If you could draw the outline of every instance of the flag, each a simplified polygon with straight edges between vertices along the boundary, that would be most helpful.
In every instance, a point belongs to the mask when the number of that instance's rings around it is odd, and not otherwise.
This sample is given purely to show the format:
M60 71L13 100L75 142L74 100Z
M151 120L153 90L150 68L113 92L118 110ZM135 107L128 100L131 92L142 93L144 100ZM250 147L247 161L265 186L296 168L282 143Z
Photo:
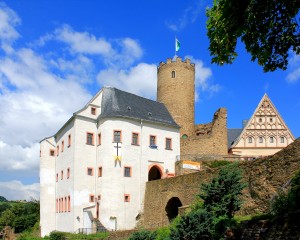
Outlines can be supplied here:
M179 51L180 47L180 43L176 37L175 40L175 50L176 52Z

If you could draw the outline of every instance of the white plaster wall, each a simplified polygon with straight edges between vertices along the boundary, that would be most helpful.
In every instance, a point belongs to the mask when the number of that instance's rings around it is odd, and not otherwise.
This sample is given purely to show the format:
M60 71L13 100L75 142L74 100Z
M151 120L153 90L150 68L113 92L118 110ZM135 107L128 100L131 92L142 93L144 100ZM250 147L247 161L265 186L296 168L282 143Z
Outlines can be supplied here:
M50 156L50 149L55 150L55 146L54 137L43 140L40 144L41 155L40 158L40 217L41 236L49 235L48 234L55 229L55 170L55 156Z
M117 218L117 229L131 229L135 227L136 223L136 217L142 210L145 188L145 182L148 181L148 167L152 164L158 164L164 169L168 169L170 174L175 172L175 166L176 155L179 155L179 129L176 129L160 125L156 125L144 122L142 123L139 121L119 119L102 120L99 126L98 133L101 132L102 144L98 146L97 157L97 168L102 165L102 177L98 177L97 186L98 194L101 195L99 215L101 223L110 229L112 218ZM113 130L122 130L122 158L121 162L114 160L115 150L113 142ZM149 148L149 140L150 134L156 136L158 148L154 149ZM139 140L140 146L131 145L132 132L139 133ZM173 150L165 150L165 137L172 138L172 144ZM132 177L124 177L124 166L132 167ZM130 202L124 202L124 194L130 194Z
M77 115L88 117L88 118L97 119L97 117L101 114L101 110L102 94L102 89L101 91L97 93L93 99L84 107L81 111L77 112ZM96 108L96 113L95 115L91 114L91 108L94 107Z

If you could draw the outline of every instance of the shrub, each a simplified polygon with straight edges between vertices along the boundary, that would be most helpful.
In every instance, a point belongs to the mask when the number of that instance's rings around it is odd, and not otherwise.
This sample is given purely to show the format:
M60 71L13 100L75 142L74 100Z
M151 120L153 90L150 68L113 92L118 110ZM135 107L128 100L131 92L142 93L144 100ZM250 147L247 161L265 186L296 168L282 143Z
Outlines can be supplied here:
M51 232L49 236L50 240L65 240L66 238L66 233L57 231L52 231L54 232Z
M148 230L141 230L139 231L134 233L130 236L129 240L155 240L156 238L156 233L154 232L152 232Z
M163 227L156 230L156 240L165 240L169 239L170 231L171 233L170 227Z

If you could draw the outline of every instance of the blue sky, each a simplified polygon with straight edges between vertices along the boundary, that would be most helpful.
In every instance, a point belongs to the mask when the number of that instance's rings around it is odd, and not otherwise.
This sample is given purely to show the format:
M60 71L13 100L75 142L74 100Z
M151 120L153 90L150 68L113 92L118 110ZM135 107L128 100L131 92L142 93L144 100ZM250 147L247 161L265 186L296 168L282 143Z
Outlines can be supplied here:
M104 86L113 86L152 99L156 99L156 68L158 63L174 56L174 40L175 34L181 43L181 48L177 55L183 58L189 57L196 65L196 84L197 88L196 115L197 123L211 122L214 112L220 107L226 107L228 111L228 128L240 128L243 119L249 119L263 95L267 93L296 138L300 136L299 120L300 116L300 57L291 53L288 70L265 73L257 63L250 62L250 55L245 52L243 43L239 43L237 49L239 55L234 64L221 67L210 63L209 43L206 33L206 21L205 10L213 1L154 0L149 1L43 0L31 0L25 1L11 0L0 2L0 194L10 199L24 199L30 196L38 198L39 141L45 137L53 135L73 113L85 105L92 96Z

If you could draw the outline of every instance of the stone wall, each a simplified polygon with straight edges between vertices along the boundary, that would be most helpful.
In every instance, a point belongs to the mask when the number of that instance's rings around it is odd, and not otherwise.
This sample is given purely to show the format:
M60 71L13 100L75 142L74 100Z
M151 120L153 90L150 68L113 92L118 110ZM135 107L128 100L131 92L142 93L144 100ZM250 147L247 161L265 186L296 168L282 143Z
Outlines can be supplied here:
M224 108L220 108L215 112L214 117L212 122L208 124L195 125L194 133L186 139L181 138L181 155L198 154L209 154L224 155L228 153L227 140L227 110Z
M270 207L270 201L275 195L277 191L284 187L287 187L289 181L294 174L300 167L300 138L293 143L273 156L246 162L241 162L240 166L244 171L244 181L249 185L244 191L244 203L239 214L252 214L260 212L267 212ZM142 225L146 228L153 228L168 225L168 217L165 209L169 200L174 197L179 198L183 206L190 205L195 199L199 191L200 184L209 180L217 172L200 171L200 172L179 176L172 178L153 181L147 183L145 196L143 221Z

